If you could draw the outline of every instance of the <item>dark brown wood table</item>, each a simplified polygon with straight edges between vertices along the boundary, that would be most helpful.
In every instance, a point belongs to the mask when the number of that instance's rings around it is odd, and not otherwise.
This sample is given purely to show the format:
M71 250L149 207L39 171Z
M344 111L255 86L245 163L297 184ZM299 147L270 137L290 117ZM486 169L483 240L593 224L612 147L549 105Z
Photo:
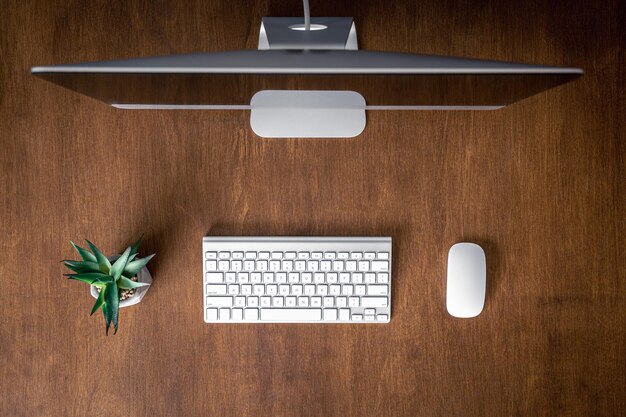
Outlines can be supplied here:
M626 416L625 94L623 1L564 1L312 1L313 16L355 16L361 49L414 52L583 67L585 77L495 112L369 111L366 131L354 140L262 140L252 134L246 111L121 111L29 75L30 66L177 53L255 48L260 17L300 15L300 1L98 1L36 0L0 2L0 416ZM205 325L202 314L201 239L205 235L392 235L394 254L393 314L390 325ZM105 337L102 316L88 317L93 301L85 284L65 280L59 260L75 257L68 240L91 239L109 253L117 252L145 233L143 254L158 253L150 265L155 281L141 305L122 310L118 335ZM445 312L445 257L451 244L467 240L483 245L488 261L488 291L485 312L473 320L454 319Z

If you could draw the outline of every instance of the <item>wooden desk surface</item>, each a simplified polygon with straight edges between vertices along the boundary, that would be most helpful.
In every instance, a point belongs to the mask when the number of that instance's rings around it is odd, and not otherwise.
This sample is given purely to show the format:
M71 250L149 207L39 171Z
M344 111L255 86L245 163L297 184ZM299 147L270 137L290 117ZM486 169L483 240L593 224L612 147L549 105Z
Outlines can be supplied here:
M0 312L0 416L613 416L626 414L626 323L624 75L624 7L617 1L344 1L312 1L313 15L355 16L361 47L583 67L584 78L495 112L369 112L366 131L355 140L261 140L252 134L245 111L119 111L29 75L29 66L162 54L254 48L261 15L300 15L299 1L194 1L184 2L40 0L2 3L0 49ZM207 235L390 235L394 246L393 322L382 326L310 325L205 325L202 318L201 237ZM102 316L87 317L93 302L84 284L64 280L61 259L75 257L68 240L92 239L109 252L119 251L145 232L144 253L158 253L151 265L155 283L140 306L122 310L118 335L105 337ZM488 296L484 312L474 320L456 320L445 312L445 259L449 246L466 239L483 245L488 259Z

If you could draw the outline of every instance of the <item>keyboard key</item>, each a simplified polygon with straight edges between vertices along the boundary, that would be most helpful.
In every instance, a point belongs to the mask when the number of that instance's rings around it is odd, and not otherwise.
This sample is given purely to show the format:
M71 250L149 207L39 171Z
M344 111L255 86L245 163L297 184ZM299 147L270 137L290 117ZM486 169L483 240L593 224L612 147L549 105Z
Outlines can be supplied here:
M323 258L323 253L321 252L312 252L311 255L311 259L314 259L319 260Z
M257 321L259 317L258 309L245 309L244 312L244 316L245 320L250 321Z
M258 255L258 259L269 259L270 257L270 253L265 251L263 252L259 252Z
M331 259L331 260L336 258L336 253L334 252L325 252L324 255L324 259Z
M342 283L350 283L350 274L348 273L340 273L339 276L339 282Z
M269 262L269 267L270 271L277 271L281 270L281 261L277 260L273 260Z
M244 272L237 274L237 282L242 283L248 283L249 281L249 274Z
M326 282L330 284L334 284L337 283L338 279L338 277L337 273L330 272L326 274Z
M235 306L238 307L245 307L246 305L246 297L244 296L239 296L235 297Z
M297 255L297 253L295 252L286 252L284 255L285 259L296 259Z
M310 296L315 295L315 285L305 285L304 287L304 291L305 295L309 295Z
M253 294L256 295L263 295L265 292L265 286L263 285L254 285L253 290Z
M352 276L352 282L355 284L362 284L363 282L363 274L361 273L353 273Z
M317 288L317 294L320 295L327 295L328 293L328 286L326 285L318 285Z
M230 309L226 308L220 308L219 311L219 320L222 321L226 321L230 320Z
M245 260L243 266L244 271L254 271L255 269L255 261L253 260Z
M340 285L330 285L329 288L329 294L335 296L340 295L341 288Z
M239 321L243 320L243 309L238 308L232 310L232 320L235 321Z
M369 284L377 282L376 281L376 274L374 273L365 273L365 283Z
M389 281L389 274L387 273L379 273L377 279L378 277L378 283L383 284L387 284Z
M349 259L349 253L347 252L340 252L337 254L337 258L340 259Z
M230 257L230 252L219 252L218 257L218 259L222 260L231 258Z
M371 267L372 271L376 271L376 272L380 271L383 272L388 270L389 266L389 262L387 261L372 261L371 263Z
M283 297L279 296L273 298L273 306L276 307L283 307L284 299Z
M307 270L312 272L319 271L320 267L319 265L319 261L313 260L309 260L311 261L307 261Z
M217 261L213 260L207 260L205 263L205 270L208 271L216 271L217 269Z
M270 307L271 305L271 297L267 296L262 296L264 297L260 297L260 303L261 307Z
M205 321L216 321L218 316L218 309L216 308L210 308L206 310L205 315L206 318Z
M249 252L245 252L245 259L256 259L257 255L256 252L248 251Z
M325 272L331 271L332 267L332 262L327 260L325 260L320 262L320 269Z
M306 261L302 260L299 260L294 262L295 267L295 271L302 272L307 270L307 265Z
M275 273L276 283L282 284L287 282L287 274L283 272Z
M337 320L337 310L335 309L324 309L323 314L324 320L334 321Z
M238 295L239 293L239 285L235 284L232 284L228 286L228 294L231 295Z
M303 291L303 286L299 284L294 284L296 285L292 285L291 292L294 295L302 295Z
M298 298L298 306L301 307L308 307L309 303L309 297L303 296L299 297Z
M344 269L344 261L339 260L335 260L334 262L333 260L333 270L339 272L343 271Z
M389 258L389 253L385 252L379 252L377 258L383 260L388 260Z
M217 252L211 251L207 251L205 254L205 259L217 259Z
M209 307L232 307L233 303L233 298L229 296L227 297L223 297L207 296L205 300L206 300L206 306Z
M363 307L387 307L388 305L388 299L385 297L362 297L361 299L361 303Z
M298 254L297 258L305 260L310 258L310 253L308 252L298 252Z
M355 288L355 294L358 295L365 295L366 292L365 285L356 285Z
M354 295L353 294L354 289L352 285L343 285L342 288L342 294L348 296Z
M244 253L239 251L237 251L232 253L232 258L236 260L240 260L244 258Z
M227 260L222 260L218 262L218 270L221 271L228 271L230 268L230 262Z
M300 274L296 272L294 272L288 274L288 279L289 283L298 283L300 280Z
M279 288L279 294L284 295L288 295L290 292L290 286L285 284L286 285L280 285Z
M225 281L228 283L235 283L236 281L236 274L232 272L227 272L225 275Z
M250 295L252 292L252 286L250 285L242 285L241 288L241 294L248 295Z
M367 288L368 295L387 295L388 291L388 289L387 285L369 285Z
M339 307L346 307L347 305L347 298L345 297L337 297L335 301L338 308Z
M353 316L352 314L352 321L361 321L363 320L363 316L361 315L354 314Z
M380 321L388 321L388 316L383 314L380 314L376 316L377 320Z
M348 303L349 307L359 307L360 302L359 301L359 297L349 297L348 299Z
M250 307L258 307L258 297L254 296L249 296L247 300L247 305Z
M364 259L369 260L375 259L376 255L374 252L365 252L364 255Z
M274 273L270 272L265 272L267 273L263 273L263 283L267 283L266 284L275 282L274 281Z
M294 296L289 296L285 298L285 305L288 307L295 307L296 305L296 297Z
M367 308L368 309L364 309L364 315L374 315L376 314L376 310L375 309Z
M237 272L242 270L243 269L243 265L242 261L239 260L235 260L231 262L231 268L232 270Z
M373 321L375 320L375 316L373 315L365 315L364 317L366 321Z
M284 253L275 251L271 253L271 258L274 259L282 259Z
M345 321L349 320L350 316L350 310L348 309L340 309L339 312L339 320Z
M293 261L289 260L285 260L283 261L282 262L282 270L288 272L293 270L294 266L294 265Z
M250 274L250 282L253 283L257 284L261 282L262 278L262 274L258 272L254 272Z
M323 297L323 303L324 307L333 307L334 305L334 297Z
M322 314L320 309L306 309L302 308L298 309L281 309L267 308L261 310L261 320L268 321L320 321L322 318Z
M352 252L350 258L351 256L351 259L359 260L362 259L363 255L363 253L361 252Z
M357 262L355 261L346 261L346 271L352 272L357 270Z
M322 298L320 297L311 297L310 302L312 307L321 307L322 302Z
M256 269L260 271L267 271L268 269L268 262L265 260L258 260L260 261L256 261Z
M302 283L307 284L311 283L312 281L312 273L308 272L303 272L301 275L301 279Z
M358 270L362 272L368 271L370 268L370 262L368 261L359 261L358 264Z
M223 273L209 273L208 271L205 275L205 282L208 283L222 283L223 281Z
M277 285L273 284L270 284L266 286L266 294L273 296L277 294Z

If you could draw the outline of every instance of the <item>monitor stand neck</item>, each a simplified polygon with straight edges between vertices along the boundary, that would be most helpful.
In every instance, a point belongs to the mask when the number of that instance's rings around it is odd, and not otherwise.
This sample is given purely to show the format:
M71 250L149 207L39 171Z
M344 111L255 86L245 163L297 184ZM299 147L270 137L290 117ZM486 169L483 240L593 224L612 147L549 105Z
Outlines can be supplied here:
M352 17L318 17L310 18L310 30L306 30L306 20L302 23L302 18L280 17L263 17L260 28L258 50L290 49L295 50L358 50L358 45L355 25Z

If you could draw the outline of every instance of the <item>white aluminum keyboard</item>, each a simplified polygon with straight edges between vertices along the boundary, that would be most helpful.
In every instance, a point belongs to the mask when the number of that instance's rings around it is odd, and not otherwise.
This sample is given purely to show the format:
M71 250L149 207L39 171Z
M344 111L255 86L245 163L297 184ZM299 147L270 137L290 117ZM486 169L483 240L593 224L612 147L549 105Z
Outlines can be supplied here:
M248 323L252 322L295 323L386 323L390 322L391 302L391 237L203 237L203 276L204 320L208 323Z

